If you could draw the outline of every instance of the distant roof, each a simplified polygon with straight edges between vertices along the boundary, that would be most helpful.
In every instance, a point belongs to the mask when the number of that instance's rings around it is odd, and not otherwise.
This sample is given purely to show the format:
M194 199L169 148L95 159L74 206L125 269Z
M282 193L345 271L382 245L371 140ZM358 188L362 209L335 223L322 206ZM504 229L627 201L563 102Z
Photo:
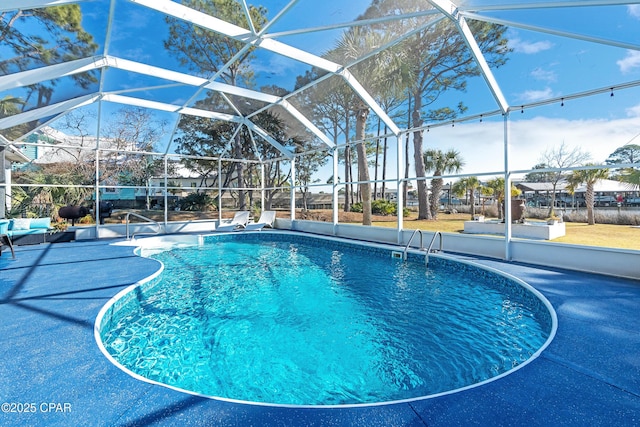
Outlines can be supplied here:
M553 183L547 182L523 182L516 184L516 187L523 191L533 191L538 192L545 191L543 192L550 191L554 191ZM566 187L566 182L558 182L556 186L556 191L563 191Z
M599 192L615 193L633 191L629 186L629 184L618 181L606 179L604 180L599 180L594 186L594 191ZM586 192L586 185L582 185L576 189L575 193L581 193Z
M628 184L618 181L605 179L603 180L599 180L594 186L594 191L598 192L615 193L632 191ZM516 187L523 191L546 192L553 192L553 184L549 182L522 182L515 185ZM557 193L566 189L566 182L558 182L556 188ZM586 183L576 188L575 193L582 193L586 192Z
M9 146L9 141L4 138L4 137L0 135L0 146L5 148L5 158L9 161L13 163L27 163L31 160L22 153L14 148L10 144Z

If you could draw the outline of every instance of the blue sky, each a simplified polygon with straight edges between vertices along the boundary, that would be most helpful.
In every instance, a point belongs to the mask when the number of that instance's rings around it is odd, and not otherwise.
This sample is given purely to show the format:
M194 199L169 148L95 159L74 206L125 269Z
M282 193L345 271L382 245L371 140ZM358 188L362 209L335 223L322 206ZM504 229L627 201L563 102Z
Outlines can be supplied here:
M507 33L513 51L506 66L492 71L509 103L515 107L549 99L640 80L640 51L588 42L520 28L510 27ZM569 145L580 146L592 153L594 161L601 161L616 148L633 139L640 131L640 88L635 87L628 89L614 89L614 96L602 94L584 99L566 101L564 106L556 105L527 109L521 114L512 114L513 169L523 169L533 166L541 153L550 146L563 142ZM515 21L527 26L539 26L631 44L640 45L640 5L556 9L544 11L485 12L486 16ZM109 54L182 72L188 71L163 51L162 42L168 35L162 14L132 3L118 0ZM462 152L467 162L464 172L500 170L503 166L502 145L502 119L498 117L434 129L426 140L442 149L455 148ZM276 32L349 22L366 10L367 1L323 0L321 8L316 1L302 0L269 30ZM296 76L310 67L291 59L260 52L254 65L256 85L277 84L292 91ZM480 77L469 80L467 93L450 93L442 98L442 105L452 105L463 99L468 108L468 116L498 109L484 81ZM279 38L282 42L320 54L333 46L340 30ZM108 11L108 2L96 1L83 4L86 28L96 34L96 41L104 46L105 15ZM107 90L124 89L166 82L110 70ZM185 102L193 92L182 87L132 95L179 104ZM270 18L288 1L262 1L268 7ZM122 106L105 104L104 112L109 112ZM496 4L500 2L470 1L475 4Z

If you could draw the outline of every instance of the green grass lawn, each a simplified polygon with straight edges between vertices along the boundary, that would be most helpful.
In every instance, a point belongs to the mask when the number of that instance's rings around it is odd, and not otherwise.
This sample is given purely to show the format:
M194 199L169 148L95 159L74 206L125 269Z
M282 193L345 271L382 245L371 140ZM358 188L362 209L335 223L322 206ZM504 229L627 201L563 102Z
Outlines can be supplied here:
M640 250L640 228L622 225L598 224L591 226L584 223L578 223L566 222L566 236L549 241L553 243L563 243L629 249ZM404 229L417 229L455 233L461 233L464 228L464 221L470 220L470 215L466 213L460 213L452 214L440 213L437 220L416 220L417 214L413 211L410 216L404 219ZM210 218L217 219L218 212L195 213L183 211L177 212L169 211L170 221L203 219ZM347 213L340 211L340 223L362 224L362 214L351 212ZM396 217L375 216L373 225L396 228ZM330 221L333 213L329 210L316 210L309 219L316 220ZM158 221L163 221L164 215L163 211L137 211L143 215ZM289 218L289 211L283 210L278 212L278 218ZM115 213L107 222L120 222L120 214ZM228 210L224 216L231 217L233 212Z
M598 224L590 226L584 223L578 223L566 222L566 236L549 241L553 243L562 243L640 250L640 229L625 225ZM411 229L419 228L423 230L456 233L461 233L464 228L464 222L470 219L469 214L439 214L437 220L416 220L416 214L414 213L404 220L404 229ZM396 227L395 217L392 221L383 221L373 222L374 226Z

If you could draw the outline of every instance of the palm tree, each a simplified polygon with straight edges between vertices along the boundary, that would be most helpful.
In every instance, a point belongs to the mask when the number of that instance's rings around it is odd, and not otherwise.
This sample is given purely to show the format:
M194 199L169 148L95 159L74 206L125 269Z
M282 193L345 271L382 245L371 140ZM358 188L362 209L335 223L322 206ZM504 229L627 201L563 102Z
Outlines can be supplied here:
M477 177L471 176L472 177L461 178L453 185L452 189L456 195L460 196L465 195L465 200L468 193L470 206L471 218L473 220L475 216L475 191L480 188L480 182Z
M620 181L628 184L631 189L636 190L640 189L640 170L631 168L627 168L622 171L620 175Z
M487 182L486 186L491 189L497 203L498 211L498 219L503 219L503 214L502 203L504 199L504 178L494 178Z
M451 149L445 152L437 149L428 149L423 154L425 166L425 170L429 172L433 170L433 176L440 176L444 173L456 173L460 171L464 165L464 161L458 151ZM443 178L433 178L431 184L431 196L430 203L431 217L437 220L437 215L439 203L439 198L443 185Z
M486 187L489 187L486 191L488 194L493 194L498 204L498 219L504 219L504 207L505 195L504 193L505 181L503 177L497 177L487 182ZM522 191L515 187L512 182L510 192L511 192L510 196L513 197L518 196ZM483 189L483 193L486 192Z
M368 105L360 99L354 98L348 110L355 112L356 123L355 127L356 151L357 157L359 189L363 210L363 225L371 225L371 187L368 166L366 144L365 140L367 124L370 111ZM385 33L377 32L365 27L353 27L343 33L335 48L325 56L339 63L348 64L378 48L387 44L391 39L391 35ZM375 94L382 93L389 84L388 76L395 75L402 63L396 54L387 51L383 51L362 62L353 65L352 70L362 80L367 82L368 89Z
M485 197L482 198L482 212L481 210L482 215L485 215L485 206L486 198L492 196L494 193L494 189L486 185L481 185L479 189L481 195Z
M609 178L609 169L583 169L583 170L574 170L568 178L568 183L567 188L570 194L574 194L578 186L582 184L586 184L586 189L585 200L587 208L587 219L588 225L594 225L595 223L594 211L595 193L594 188L596 183L601 180ZM584 166L594 166L594 163L589 163Z

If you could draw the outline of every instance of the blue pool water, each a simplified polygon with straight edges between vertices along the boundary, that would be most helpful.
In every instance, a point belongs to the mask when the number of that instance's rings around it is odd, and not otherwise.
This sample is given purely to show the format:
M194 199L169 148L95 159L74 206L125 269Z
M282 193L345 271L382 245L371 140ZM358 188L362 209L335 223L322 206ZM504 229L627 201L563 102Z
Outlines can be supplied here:
M359 246L263 233L211 237L202 245L155 252L150 255L166 266L161 276L129 293L110 308L102 321L101 338L108 353L126 369L149 380L199 394L237 400L289 405L325 405L366 404L410 399L455 390L499 376L525 362L543 346L552 332L551 315L543 302L524 287L500 275L460 263L433 258L426 270L423 256L416 262L395 261L388 250L370 250Z

